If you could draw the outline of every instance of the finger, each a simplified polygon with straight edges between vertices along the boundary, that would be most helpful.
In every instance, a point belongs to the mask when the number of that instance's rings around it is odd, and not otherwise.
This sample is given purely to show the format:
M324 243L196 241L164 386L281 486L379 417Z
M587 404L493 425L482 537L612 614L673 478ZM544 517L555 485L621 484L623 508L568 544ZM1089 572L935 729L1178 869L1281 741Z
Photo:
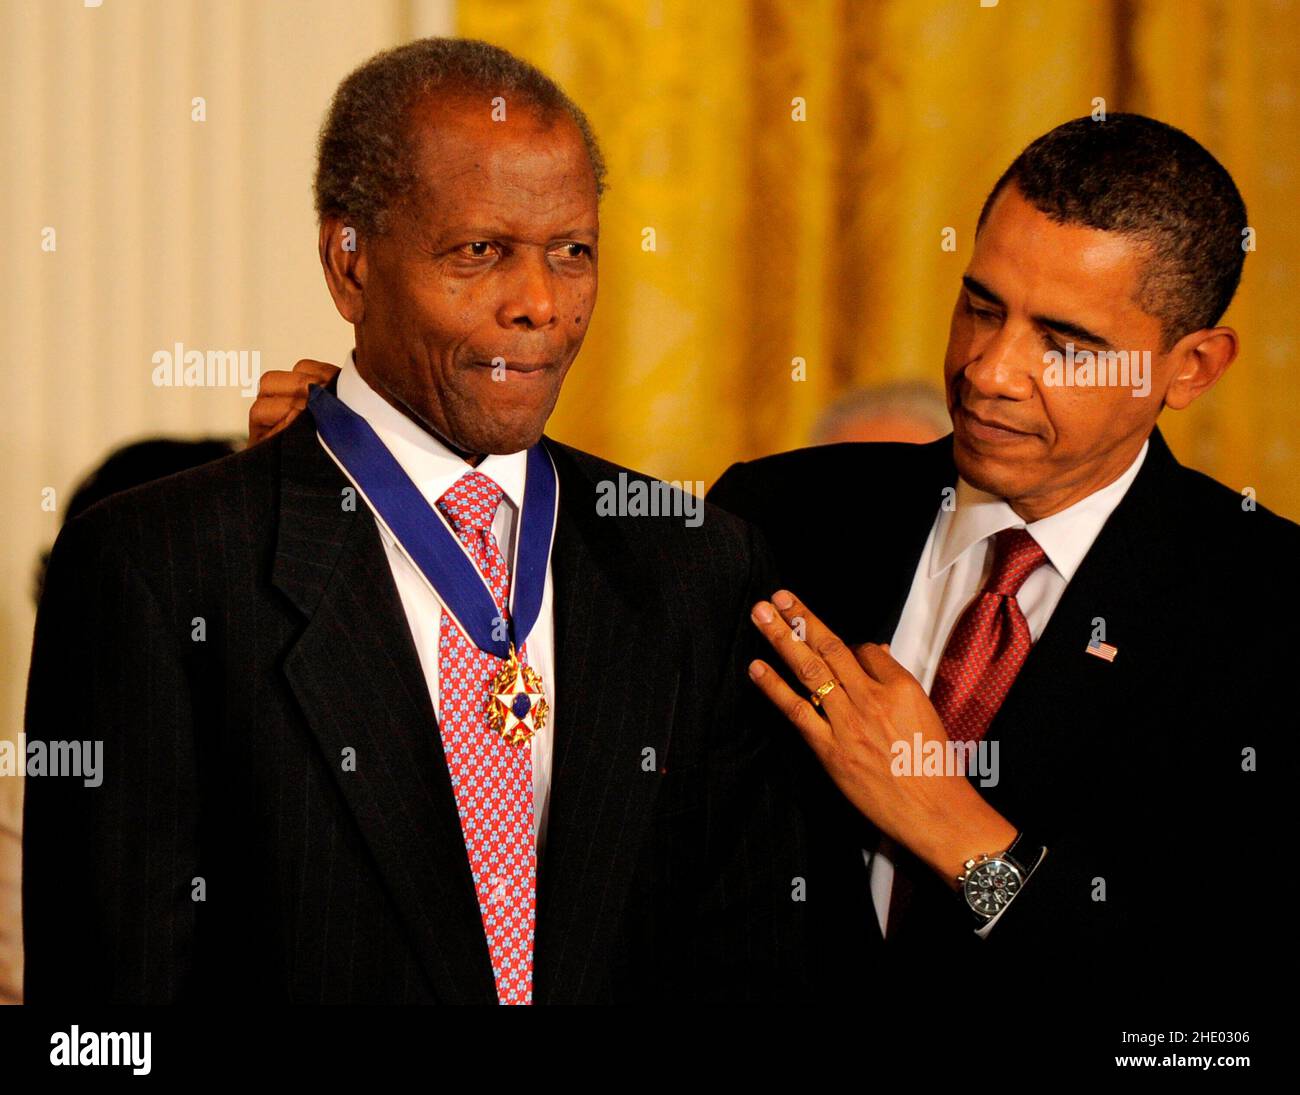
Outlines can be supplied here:
M307 406L305 397L279 396L275 397L259 396L250 408L249 415L250 427L255 425L264 428L277 424L287 417L294 416Z
M774 669L761 660L755 659L749 667L749 675L761 692L800 732L819 757L829 747L833 739L833 732L830 725L810 702L794 692Z
M279 370L269 370L261 375L258 391L258 396L283 396L300 395L305 398L310 384L317 383L319 379L305 374Z
M853 652L857 661L871 678L884 686L903 679L911 678L912 674L893 657L886 644L865 643L855 648Z
M288 425L293 420L287 417L274 422L266 422L258 423L253 421L250 414L249 435L248 446L252 447L270 438Z
M760 631L810 694L832 679L838 681L838 677L808 643L795 638L786 622L770 603L761 600L755 605L751 618ZM834 718L843 714L852 706L852 701L842 687L835 687L820 700L829 717ZM852 671L862 675L855 664Z
M293 420L293 418L286 418L267 428L255 438L250 437L250 445L256 444L262 441L268 440L284 430Z
M280 397L273 400L260 397L249 410L249 446L259 444L290 425L303 411L306 405L306 400Z
M301 359L293 366L293 373L305 376L312 380L326 385L341 371L338 367L331 364L310 359Z
M868 678L853 651L793 594L787 590L779 590L773 596L773 605L790 626L801 630L806 643L818 655L855 701L861 701L869 692L873 682Z
M266 397L287 396L300 392L305 393L309 382L304 378L291 372L280 370L269 370L261 375L259 380L258 393L259 398Z

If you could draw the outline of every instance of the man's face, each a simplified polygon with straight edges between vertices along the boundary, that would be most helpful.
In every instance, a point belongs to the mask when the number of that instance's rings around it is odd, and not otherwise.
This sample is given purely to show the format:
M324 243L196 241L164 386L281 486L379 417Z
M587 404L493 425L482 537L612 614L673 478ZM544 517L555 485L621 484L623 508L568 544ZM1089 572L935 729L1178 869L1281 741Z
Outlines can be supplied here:
M1012 183L999 194L980 233L953 312L945 364L946 390L954 427L954 456L961 475L975 486L1006 498L1022 517L1032 521L1063 509L1112 481L1128 467L1153 426L1174 371L1170 357L1161 353L1161 322L1136 304L1136 293L1145 258L1141 245L1116 233L1057 223L1028 203ZM1064 355L1072 342L1075 351L1150 351L1149 392L1135 398L1133 385L1069 386L1053 382L1045 355L1054 350Z
M592 166L578 127L564 114L544 118L522 106L511 106L507 121L492 121L490 100L485 98L421 103L414 112L411 130L420 185L413 200L391 213L389 233L361 241L356 278L361 282L362 312L356 326L358 370L393 403L459 449L471 454L512 453L537 443L586 332L597 294L598 199Z

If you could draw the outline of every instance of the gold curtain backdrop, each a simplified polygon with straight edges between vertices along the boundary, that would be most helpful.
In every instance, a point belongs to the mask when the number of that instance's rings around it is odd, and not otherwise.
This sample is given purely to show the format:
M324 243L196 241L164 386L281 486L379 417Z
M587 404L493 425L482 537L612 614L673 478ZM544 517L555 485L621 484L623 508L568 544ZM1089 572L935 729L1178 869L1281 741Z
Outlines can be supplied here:
M760 0L700 4L689 0L459 0L457 32L504 45L555 75L591 116L610 163L610 188L602 208L601 296L587 344L567 383L550 432L563 439L667 479L712 481L731 461L803 445L818 411L846 386L911 378L939 385L948 320L981 202L1003 168L1036 135L1095 108L1145 112L1189 131L1227 165L1245 196L1257 242L1227 321L1242 331L1243 353L1218 388L1185 412L1165 412L1160 422L1177 456L1285 515L1300 519L1294 317L1297 294L1300 8L1290 0L1107 0L892 2L857 0ZM956 251L940 248L946 227L956 229ZM806 362L806 380L791 379L796 357ZM796 98L804 100L805 121L794 120Z

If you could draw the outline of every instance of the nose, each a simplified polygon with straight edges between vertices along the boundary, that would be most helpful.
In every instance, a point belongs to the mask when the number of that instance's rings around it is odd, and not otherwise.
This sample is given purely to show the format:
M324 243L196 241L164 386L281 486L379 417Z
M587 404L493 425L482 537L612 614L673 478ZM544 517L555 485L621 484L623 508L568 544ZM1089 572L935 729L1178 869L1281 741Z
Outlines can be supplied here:
M980 347L975 357L963 370L964 377L976 395L989 399L1027 400L1033 395L1034 379L1042 365L1037 333L1030 327L1017 329L1010 324L1005 324Z
M516 260L516 267L498 314L498 319L502 326L536 329L555 323L556 309L553 274L544 255L520 254Z

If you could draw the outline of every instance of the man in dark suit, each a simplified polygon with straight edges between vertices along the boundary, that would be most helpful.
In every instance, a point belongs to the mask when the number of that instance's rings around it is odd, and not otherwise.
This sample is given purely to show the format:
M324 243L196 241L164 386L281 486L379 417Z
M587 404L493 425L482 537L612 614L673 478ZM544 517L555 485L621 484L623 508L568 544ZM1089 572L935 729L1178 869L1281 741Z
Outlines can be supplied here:
M793 689L764 661L750 668L758 686L798 727L854 811L869 868L875 944L909 984L975 1015L1021 1000L1025 978L1042 972L1060 996L1189 983L1201 989L1253 976L1277 935L1268 879L1283 857L1266 810L1282 791L1276 753L1295 718L1288 691L1289 631L1299 611L1300 528L1239 493L1178 464L1155 425L1162 408L1180 410L1214 386L1237 354L1237 333L1218 323L1240 280L1245 209L1228 173L1189 136L1144 117L1071 121L1029 145L989 195L953 315L944 378L955 432L929 445L838 445L779 455L732 467L709 498L762 527L790 589L756 605L754 621L796 679Z
M804 985L803 834L783 755L790 745L743 679L756 644L744 611L772 585L752 529L723 512L650 518L600 508L613 483L653 486L646 478L544 438L543 429L595 305L600 155L581 112L539 71L484 43L424 40L374 58L342 84L322 133L317 181L322 266L338 309L356 329L356 354L336 383L315 393L312 411L263 446L111 498L70 523L55 544L37 624L26 715L29 745L82 737L104 742L101 783L30 777L25 812L24 915L28 1001L265 1002L586 1002L787 998ZM454 566L471 566L469 587L455 587L421 555L427 541L445 544ZM529 505L554 470L558 504ZM475 612L488 596L489 626L480 633ZM397 484L407 491L397 507L382 501Z

